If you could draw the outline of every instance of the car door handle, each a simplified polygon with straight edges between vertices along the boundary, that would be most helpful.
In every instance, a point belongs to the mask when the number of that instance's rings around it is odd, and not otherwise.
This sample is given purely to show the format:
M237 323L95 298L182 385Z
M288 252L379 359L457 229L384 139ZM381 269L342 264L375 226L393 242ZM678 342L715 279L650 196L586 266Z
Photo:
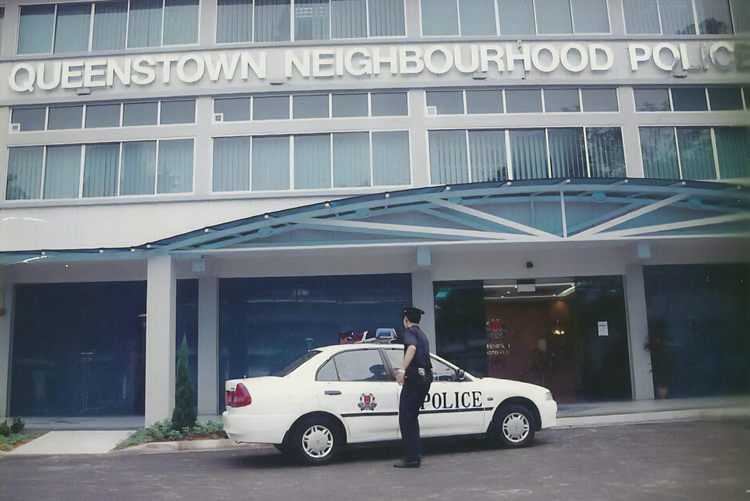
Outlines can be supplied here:
M326 390L325 393L325 395L340 395L342 394L341 391L333 390Z

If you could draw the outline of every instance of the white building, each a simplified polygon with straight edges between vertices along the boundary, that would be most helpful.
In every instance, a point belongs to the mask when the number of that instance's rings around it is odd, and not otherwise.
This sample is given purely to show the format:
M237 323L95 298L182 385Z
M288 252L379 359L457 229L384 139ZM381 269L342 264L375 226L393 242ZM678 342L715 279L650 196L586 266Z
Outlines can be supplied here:
M338 342L340 333L400 325L400 309L411 302L428 312L422 322L435 351L476 373L531 381L549 385L559 402L655 398L655 387L677 397L750 392L750 29L750 4L745 0L173 0L109 0L89 2L6 1L0 8L0 198L0 415L144 415L147 424L169 416L174 402L175 347L185 336L191 349L199 414L216 414L221 408L224 379L267 373L310 347Z

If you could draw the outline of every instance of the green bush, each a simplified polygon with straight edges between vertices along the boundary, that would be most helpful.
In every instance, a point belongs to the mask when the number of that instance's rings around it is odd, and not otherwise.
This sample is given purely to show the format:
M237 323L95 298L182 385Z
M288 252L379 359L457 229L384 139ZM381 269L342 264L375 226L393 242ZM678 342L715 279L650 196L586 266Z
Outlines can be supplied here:
M11 430L7 423L8 422L3 422L1 423L0 424L0 436L4 437L8 437L11 433Z
M129 437L118 444L117 448L124 448L145 443L171 441L187 440L199 438L227 438L223 430L223 423L210 421L204 424L197 422L191 427L184 427L179 430L174 430L172 420L167 419L156 423L148 427L139 429Z
M175 406L172 416L172 430L178 433L186 428L191 428L195 426L197 419L196 411L193 405L193 390L189 376L189 352L187 344L186 337L183 337L177 363L177 367L175 397Z

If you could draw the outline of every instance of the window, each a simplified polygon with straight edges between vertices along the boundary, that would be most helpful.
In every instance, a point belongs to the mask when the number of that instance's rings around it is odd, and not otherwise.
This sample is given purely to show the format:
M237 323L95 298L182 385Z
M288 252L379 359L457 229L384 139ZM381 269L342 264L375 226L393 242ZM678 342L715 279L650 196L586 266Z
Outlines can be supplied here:
M79 106L55 107L49 107L48 128L50 130L73 129L79 129L82 127L83 111L83 105Z
M21 131L40 131L45 129L46 112L46 108L32 108L26 109L22 108L12 109L11 123L19 125Z
M144 195L158 193L184 193L192 191L193 166L193 139L178 139L99 144L10 148L6 200L37 199L66 199L86 197L108 197L120 195Z
M670 111L671 107L669 93L668 89L634 89L636 111Z
M550 89L544 91L545 111L549 113L554 112L577 112L581 111L579 95L578 89Z
M361 117L368 116L368 96L365 92L361 94L332 94L332 111L333 117Z
M260 42L272 41L346 39L405 35L404 0L294 0L222 0L218 0L217 9L217 43Z
M464 112L463 91L458 90L454 91L426 91L427 106L430 107L434 106L437 110L437 114L441 115L446 114L463 114Z
M706 92L704 88L674 88L676 89L671 89L674 111L707 111L707 107Z
M504 112L503 96L501 90L495 90L490 89L486 90L466 90L466 106L468 114L477 114L500 113Z
M123 106L123 126L132 126L155 125L158 123L158 102L154 101L155 102L131 103L125 103Z
M325 189L351 187L406 185L410 184L410 156L408 131L376 131L294 135L296 136L268 136L221 138L214 138L213 191L256 191Z
M407 93L403 92L390 92L386 93L371 93L371 100L372 116L407 116L408 112Z
M720 0L623 0L626 28L628 34L692 35L699 34L717 35L738 33L748 30L748 11L747 2L743 0ZM734 14L734 24L732 19Z
M164 125L171 124L187 124L195 122L195 100L177 100L173 101L161 101L160 118L160 124Z
M506 105L508 113L542 113L542 104L541 93L539 89L519 89L517 90L506 90Z
M329 118L329 95L325 95L297 95L293 96L293 119L316 118Z
M708 92L711 109L712 111L735 110L742 110L743 106L742 93L740 87L715 87L711 88L708 88Z
M533 179L575 177L624 177L626 173L621 129L613 127L572 127L566 128L499 130L453 130L429 132L430 169L432 184L454 184L493 181L502 181L508 179Z
M131 0L124 1L22 6L17 54L71 53L173 45L196 44L198 39L199 0Z
M120 127L121 104L105 104L103 105L86 105L86 115L85 128L91 128L114 127Z
M239 98L215 99L214 102L214 113L221 116L223 121L227 122L236 121L243 121L250 120L251 114L251 97Z
M743 109L742 88L738 87L681 87L679 88L635 88L634 92L636 111L708 111L726 111ZM745 102L748 98L748 92L745 92Z
M340 381L389 381L393 379L386 370L382 359L378 350L358 350L341 353L335 356L334 360Z
M257 97L253 98L253 120L288 119L289 115L290 101L289 96L271 96L267 97Z
M316 381L338 381L338 375L336 369L335 363L333 359L331 359L324 364L318 371L316 377Z
M585 88L581 90L584 112L614 112L618 111L617 91L613 88L593 89L595 88Z

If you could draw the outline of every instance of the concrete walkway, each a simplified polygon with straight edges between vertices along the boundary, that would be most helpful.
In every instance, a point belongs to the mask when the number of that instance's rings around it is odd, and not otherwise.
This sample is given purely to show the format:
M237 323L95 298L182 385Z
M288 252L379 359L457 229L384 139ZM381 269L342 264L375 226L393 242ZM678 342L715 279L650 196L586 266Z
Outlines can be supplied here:
M203 440L144 444L113 452L115 446L130 435L134 429L143 427L143 417L137 416L88 418L26 418L26 428L30 430L52 430L27 444L22 445L9 453L0 453L5 456L55 454L124 454L185 451L192 450L212 450L249 446L235 444L229 440ZM737 397L725 397L594 403L560 404L556 428L586 427L676 421L712 420L750 417L750 396ZM200 421L221 421L221 416L199 416Z

